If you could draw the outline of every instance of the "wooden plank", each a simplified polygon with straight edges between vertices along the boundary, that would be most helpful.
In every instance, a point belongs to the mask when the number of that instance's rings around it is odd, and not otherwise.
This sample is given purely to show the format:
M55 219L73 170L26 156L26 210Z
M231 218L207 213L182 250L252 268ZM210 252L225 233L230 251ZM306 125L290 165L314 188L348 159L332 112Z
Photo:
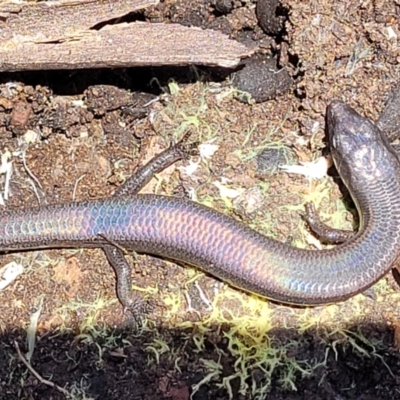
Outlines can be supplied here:
M126 0L122 1L108 0L61 0L57 1L24 4L0 3L0 71L95 68L145 66L178 65L187 65L191 64L230 67L235 67L242 57L249 56L255 51L217 31L186 27L175 24L156 24L139 22L127 23L118 23L118 18L134 11L156 4L159 0ZM105 24L101 29L94 29L100 24ZM106 22L111 20L115 20L110 25Z

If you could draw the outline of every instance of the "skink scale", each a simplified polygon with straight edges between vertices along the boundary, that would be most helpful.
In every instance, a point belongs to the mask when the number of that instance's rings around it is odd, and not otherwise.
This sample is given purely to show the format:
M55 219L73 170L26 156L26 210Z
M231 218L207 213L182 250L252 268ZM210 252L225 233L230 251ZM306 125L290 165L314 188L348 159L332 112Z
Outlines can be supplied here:
M298 249L266 237L249 228L242 223L209 208L184 199L154 195L126 195L93 201L69 203L15 211L1 212L0 217L0 251L68 247L102 247L113 243L140 252L157 255L191 264L241 289L282 302L307 305L327 303L345 299L368 288L390 270L400 254L400 162L384 136L374 124L341 102L334 102L327 109L327 124L331 151L338 172L349 190L360 215L360 231L349 241L333 248L320 251Z

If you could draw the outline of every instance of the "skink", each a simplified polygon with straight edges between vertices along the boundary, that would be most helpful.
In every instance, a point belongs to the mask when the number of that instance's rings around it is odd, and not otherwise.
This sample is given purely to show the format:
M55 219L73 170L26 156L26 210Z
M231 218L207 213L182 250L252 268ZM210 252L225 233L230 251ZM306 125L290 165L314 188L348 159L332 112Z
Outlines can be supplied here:
M399 256L400 250L400 161L379 129L371 122L341 102L334 102L327 108L327 124L331 151L337 170L350 192L360 215L360 227L358 233L349 241L334 248L318 251L299 249L263 236L240 222L209 208L185 199L153 195L122 195L118 197L82 202L74 202L16 211L8 211L0 213L0 251L70 247L97 247L110 246L114 243L139 252L157 255L191 264L241 289L285 303L308 305L327 303L345 299L368 288L390 270Z

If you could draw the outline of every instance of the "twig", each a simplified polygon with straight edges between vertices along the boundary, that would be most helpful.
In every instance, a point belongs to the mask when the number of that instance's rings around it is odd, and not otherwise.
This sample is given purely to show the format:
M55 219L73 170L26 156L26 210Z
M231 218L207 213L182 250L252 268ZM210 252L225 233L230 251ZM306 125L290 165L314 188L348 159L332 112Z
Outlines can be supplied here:
M81 175L77 180L76 180L73 191L73 195L72 198L74 202L75 200L76 194L78 187L78 183L79 185L80 181L86 177L86 174Z
M65 395L68 396L71 394L65 389L48 380L45 379L38 374L35 370L27 361L21 352L18 344L17 341L13 341L19 358L32 374L42 383L46 385L56 389Z
M34 192L37 198L39 205L41 202L40 197L37 188L35 184L36 183L43 192L43 188L40 182L36 176L32 173L28 166L26 162L26 150L21 151L21 156L23 163L24 168L28 175L31 179L30 182L32 186Z

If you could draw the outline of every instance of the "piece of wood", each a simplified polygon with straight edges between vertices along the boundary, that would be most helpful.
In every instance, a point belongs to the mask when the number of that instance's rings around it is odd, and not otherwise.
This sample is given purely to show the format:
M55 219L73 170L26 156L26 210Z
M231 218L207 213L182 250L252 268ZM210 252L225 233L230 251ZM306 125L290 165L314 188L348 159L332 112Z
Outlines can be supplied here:
M13 40L18 43L18 39L28 40L39 43L43 43L61 40L70 36L79 36L79 32L84 32L93 28L100 23L119 18L130 13L158 4L159 0L125 0L121 1L111 0L58 0L56 1L49 1L29 3L18 3L16 7L14 3L8 3L0 2L0 15L3 15L4 24L0 25L0 41Z
M231 39L217 31L186 27L175 24L145 23L141 22L125 23L118 23L118 18L157 3L159 0L59 0L46 2L18 4L10 3L0 3L0 71L95 68L145 66L178 65L187 65L191 64L230 67L234 67L239 63L241 58L248 56L255 51ZM102 29L96 29L100 24Z

